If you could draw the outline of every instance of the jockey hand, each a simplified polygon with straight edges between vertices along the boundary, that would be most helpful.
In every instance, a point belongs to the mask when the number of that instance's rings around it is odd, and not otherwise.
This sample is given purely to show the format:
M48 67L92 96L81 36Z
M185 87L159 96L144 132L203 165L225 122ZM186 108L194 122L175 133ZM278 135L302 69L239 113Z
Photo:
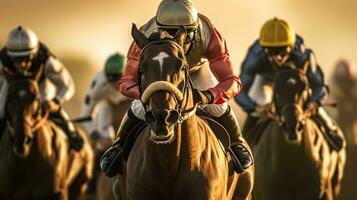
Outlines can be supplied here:
M213 95L207 90L205 91L201 91L197 89L193 89L193 97L195 105L196 103L204 105L207 104L212 104L214 99Z
M45 112L50 111L48 112L52 112L55 111L59 109L60 105L55 102L56 101L50 100L46 100L46 101L42 103L42 110Z
M316 115L320 104L317 102L313 100L312 100L308 102L306 106L306 108L311 115Z
M95 142L100 138L100 135L98 131L96 130L95 130L91 132L90 135L91 140Z

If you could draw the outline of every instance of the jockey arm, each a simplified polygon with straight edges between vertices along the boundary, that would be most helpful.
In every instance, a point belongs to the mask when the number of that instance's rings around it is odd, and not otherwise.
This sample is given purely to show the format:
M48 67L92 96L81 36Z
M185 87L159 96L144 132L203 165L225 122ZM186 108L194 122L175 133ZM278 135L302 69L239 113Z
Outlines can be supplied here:
M255 78L255 75L259 73L260 66L259 62L260 58L259 56L262 52L261 51L261 47L255 42L250 48L241 66L241 78L243 86L242 92L238 95L235 98L235 100L241 107L245 112L250 113L255 111L257 104L249 95L250 90Z
M326 90L325 87L324 75L320 67L317 63L313 52L309 49L306 51L310 51L309 60L309 64L307 72L307 76L310 86L310 87L312 90L312 99L317 102L320 102L328 95Z
M139 88L137 84L138 83L137 79L139 59L140 55L140 49L136 46L135 42L132 42L128 52L126 65L125 66L123 74L120 81L119 82L118 87L121 93L126 96L135 99L139 99L140 94L139 93Z
M45 65L45 74L48 79L56 86L57 91L56 95L55 100L61 104L73 97L75 90L74 83L72 77L65 67L59 60L52 56L50 56L47 61Z
M212 24L210 24L210 32L211 30L210 40L207 48L204 55L208 58L210 68L213 74L219 82L215 87L209 89L209 92L213 95L215 104L219 104L223 103L227 101L238 94L241 90L242 84L238 76L234 75L234 69L229 57L229 54L226 43L224 39L218 31L214 28Z

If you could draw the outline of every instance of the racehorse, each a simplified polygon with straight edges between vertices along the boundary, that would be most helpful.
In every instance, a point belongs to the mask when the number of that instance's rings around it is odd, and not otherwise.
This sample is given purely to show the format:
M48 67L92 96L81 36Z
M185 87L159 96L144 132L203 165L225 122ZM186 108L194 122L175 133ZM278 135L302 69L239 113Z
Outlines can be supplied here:
M48 119L49 112L41 112L39 87L36 80L22 79L9 81L8 101L6 107L6 114L7 126L6 130L2 136L0 144L0 200L17 199L37 200L48 199L59 200L76 199L80 198L84 193L86 189L86 185L91 176L93 165L93 150L86 135L82 130L80 133L85 142L83 148L78 152L70 149L67 137L61 129Z
M256 174L255 187L253 190L253 199L258 200L268 200L272 199L277 200L304 200L308 199L333 200L338 196L345 163L346 149L342 149L339 153L331 150L325 138L323 130L317 124L314 117L317 108L310 109L307 105L311 98L311 91L309 88L309 83L306 77L306 69L289 68L277 73L273 89L273 101L272 112L270 121L261 120L256 128L257 131L263 129L259 126L265 126L264 131L258 133L253 131L251 133L257 134L261 133L255 144L251 144L256 163Z
M188 67L182 46L186 35L184 28L180 28L173 37L161 35L158 39L152 35L148 38L133 25L132 34L135 42L141 50L138 77L141 94L141 100L146 109L145 120L148 125L138 136L126 163L123 167L123 175L115 177L114 184L114 191L117 198L122 199L168 199L172 200L185 199L189 200L198 199L250 199L250 195L253 185L253 167L248 168L246 172L239 175L235 173L229 173L230 168L226 155L214 133L202 118L196 115L197 104L193 103L193 96Z

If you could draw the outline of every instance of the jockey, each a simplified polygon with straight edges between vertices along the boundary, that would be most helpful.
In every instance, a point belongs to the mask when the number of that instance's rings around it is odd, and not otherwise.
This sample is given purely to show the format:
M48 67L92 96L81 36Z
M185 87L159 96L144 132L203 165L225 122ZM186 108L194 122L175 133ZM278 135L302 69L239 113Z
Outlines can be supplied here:
M189 65L194 87L194 98L198 101L202 102L202 108L224 126L227 130L230 136L232 142L230 146L236 156L244 169L252 165L253 159L245 145L245 141L242 136L238 122L232 110L228 105L227 101L240 92L241 88L241 84L240 80L233 72L233 68L225 41L221 35L212 24L207 17L198 13L191 1L187 0L165 0L160 3L155 17L148 21L141 29L147 36L156 31L165 31L173 35L180 27L184 26L187 31L184 48ZM109 176L113 176L121 170L112 166L121 166L121 161L123 157L122 152L125 141L132 127L140 122L144 120L145 109L139 100L139 86L131 87L137 83L137 73L140 54L140 49L133 42L128 53L127 62L119 86L120 91L125 95L134 99L132 106L123 120L117 136L118 137L110 149L109 148L102 158L101 165L103 171Z
M87 92L85 97L85 101L81 113L81 117L86 117L91 116L95 108L99 106L96 123L95 129L92 121L85 122L83 125L91 136L91 138L95 140L99 138L103 138L112 140L115 136L113 125L113 118L115 110L115 106L119 105L119 104L124 101L129 99L124 96L116 89L123 72L125 61L125 56L118 53L115 53L107 59L103 70L99 72L95 75Z
M76 150L80 150L83 145L83 140L77 133L74 126L70 121L68 115L61 106L65 102L69 100L73 95L75 91L74 84L71 76L64 66L49 50L44 44L39 41L37 35L30 29L20 26L19 26L10 32L5 47L0 50L0 74L5 80L1 87L0 94L0 120L4 125L5 119L5 109L7 98L8 86L8 81L14 79L33 79L39 81L40 91L40 97L43 111L50 111L50 116L56 119L54 121L64 128L65 132L69 139L70 146ZM5 125L0 130L1 135L4 131Z
M354 63L350 60L346 59L341 59L337 61L333 74L332 81L332 92L337 93L338 96L342 96L346 95L347 98L349 92L353 92L357 82L357 78L356 67Z
M336 125L323 108L319 107L327 92L325 88L324 75L320 67L317 63L312 49L305 48L303 40L300 36L296 34L291 26L284 19L273 18L265 23L261 30L259 40L256 40L250 48L245 58L241 67L241 78L243 85L243 89L239 96L235 97L236 102L241 106L244 111L248 113L248 117L244 126L243 132L248 135L259 118L268 111L271 100L271 96L267 95L269 92L264 93L265 86L271 86L275 76L275 72L283 67L294 65L298 68L303 68L304 65L308 64L307 76L312 93L312 100L308 106L313 108L318 106L317 116L322 125L327 129L327 139L334 145L330 145L336 150L341 150L344 144L344 139L342 134L338 130ZM256 92L264 94L257 94L257 97L251 97L251 92ZM255 85L257 90L252 90Z

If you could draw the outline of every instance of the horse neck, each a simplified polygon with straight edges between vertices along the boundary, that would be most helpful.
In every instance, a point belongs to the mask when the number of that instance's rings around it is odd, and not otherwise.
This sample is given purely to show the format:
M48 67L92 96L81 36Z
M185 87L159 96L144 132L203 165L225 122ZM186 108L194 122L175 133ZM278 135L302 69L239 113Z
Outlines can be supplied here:
M313 142L312 137L316 133L312 133L313 129L311 128L311 124L306 123L304 130L302 134L302 139L301 144L297 145L288 143L285 138L282 128L277 124L274 125L273 135L272 132L268 133L267 134L270 139L266 142L267 146L274 155L272 155L276 163L276 166L284 166L288 165L293 167L294 166L298 168L301 166L306 166L306 163L311 163L311 157L308 155L311 154L311 143Z
M195 164L199 163L200 155L199 136L198 134L197 119L195 115L186 120L175 128L175 137L172 143L168 144L154 144L148 140L144 158L146 164L154 168L160 169L163 174L168 174L169 177L176 177L180 166L180 169L191 169Z

